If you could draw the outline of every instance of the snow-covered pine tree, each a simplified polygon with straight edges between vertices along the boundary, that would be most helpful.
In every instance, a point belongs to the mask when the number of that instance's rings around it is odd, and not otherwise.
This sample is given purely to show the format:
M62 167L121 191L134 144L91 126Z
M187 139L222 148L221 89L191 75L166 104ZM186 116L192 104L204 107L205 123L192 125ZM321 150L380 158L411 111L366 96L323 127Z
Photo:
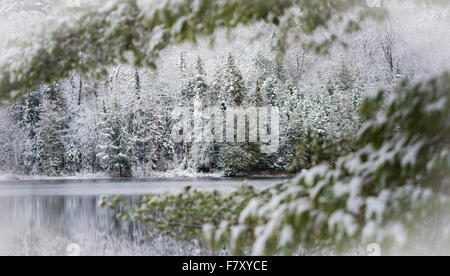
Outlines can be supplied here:
M282 172L286 172L290 166L295 153L295 146L299 144L301 140L298 135L301 126L297 116L298 111L296 109L299 104L298 90L293 83L292 79L288 78L283 83L279 80L275 89L277 97L277 105L280 110L280 127L279 148L277 152L271 155L268 161L268 164L271 169Z
M279 108L280 112L280 143L279 150L275 153L267 157L267 168L272 170L283 171L289 166L294 153L294 148L290 143L288 128L291 127L290 120L291 114L296 106L296 101L293 97L295 87L292 80L289 79L283 71L283 67L275 61L265 57L262 53L258 53L254 59L254 72L251 79L254 86L251 90L247 100L251 104L259 106L270 106Z
M24 129L18 124L17 111L17 105L13 105L11 106L0 110L0 152L3 152L0 156L0 168L17 173L23 173L22 168L23 170L23 160L24 144L26 137L26 133Z
M159 168L164 171L171 169L175 160L175 152L176 146L172 139L171 130L171 123L170 116L166 116L161 120L162 122L164 127L161 131L162 137L162 152L160 156L159 164Z
M336 74L333 74L327 86L328 95L326 98L328 102L323 104L327 109L328 120L329 124L327 133L333 137L339 138L345 135L355 135L361 124L361 120L358 113L364 94L364 82L358 68L353 68L353 66L343 59L340 63Z
M171 91L167 89L170 86L165 82L161 82L161 87L156 88L158 92L154 93L157 99L147 105L152 107L149 110L153 119L151 120L153 125L154 133L152 136L156 137L155 142L157 146L153 159L155 159L156 169L164 171L174 167L174 162L176 158L176 154L177 146L172 139L172 123L171 113L172 109L176 104L178 98L173 98L178 96L178 92L174 95ZM180 152L182 152L182 145L180 145Z
M40 119L37 125L36 132L36 142L37 144L36 153L38 161L38 169L37 173L53 175L58 175L64 173L66 168L66 158L65 138L68 128L67 104L60 88L57 84L52 84L43 88L43 100L40 106Z
M221 144L218 150L218 166L219 168L225 176L233 176L239 174L247 174L253 170L263 168L265 163L264 158L260 152L260 145L257 143L250 143L247 141L242 144L238 144L237 141L233 142L227 141L227 143ZM228 107L241 107L243 108L251 104L251 99L249 99L242 75L235 62L233 55L229 52L224 68L222 80L223 84L222 97L225 101L225 112Z
M253 65L255 66L252 82L255 83L255 88L251 96L255 102L262 102L267 105L268 104L281 108L287 100L288 95L292 93L287 91L292 89L293 85L293 81L286 77L282 64L278 62L265 57L262 53L258 53L254 59Z
M278 88L278 83L274 76L270 76L266 78L261 87L261 90L265 104L271 105L274 106L278 106L278 98L277 91L279 87Z
M23 96L23 97L18 103L14 105L14 116L15 120L24 133L23 149L23 153L20 154L21 165L19 171L28 174L35 170L37 164L36 145L36 131L37 125L40 119L39 113L40 109L39 107L43 98L39 91L33 91Z
M100 132L101 118L98 117L102 114L102 106L100 98L103 94L110 93L111 90L109 81L100 82L95 80L93 83L86 83L85 86L89 87L86 94L88 97L85 104L80 106L75 110L76 114L75 118L72 122L72 127L73 131L72 134L77 140L73 142L80 148L76 149L80 152L79 161L81 162L79 170L95 173L102 170L98 157L98 147L100 139Z
M192 75L188 68L184 53L181 53L180 56L180 63L179 61L181 76L181 91L178 103L178 107L179 106L186 108L193 107L195 94L195 89L194 84L192 81ZM190 166L189 162L190 158L190 144L186 140L175 144L175 154L178 160L182 160L183 165L186 170ZM177 123L173 119L171 122L172 124ZM184 129L185 132L190 132L191 130ZM189 111L193 113L193 110Z
M224 93L223 97L228 107L229 106L238 106L242 104L245 98L246 94L246 90L244 81L241 73L235 62L234 56L229 52L224 68L223 77L223 83L224 87L223 92Z
M162 115L157 112L149 112L148 116L149 120L149 129L150 147L148 152L148 156L151 166L152 164L152 169L157 170L163 169L164 165L161 162L161 158L163 154L164 138L165 123Z
M220 105L221 109L224 110L226 109L226 104L225 93L223 92L224 88L224 77L223 66L220 65L222 64L217 64L215 69L213 78L213 82L211 86L211 92L215 101L215 105Z
M210 123L211 118L208 118L204 112L212 105L214 95L210 88L206 82L206 74L203 63L200 57L198 57L196 65L194 84L195 90L194 117L195 115L194 121L202 124L200 125L196 125L194 129L194 140L191 149L191 163L194 169L201 171L208 171L211 169L213 160L214 144L210 141L206 141L204 135L204 126Z
M65 173L70 173L81 172L85 167L86 159L90 157L86 149L87 140L86 137L91 132L87 129L89 124L86 120L86 114L88 99L87 97L91 89L90 85L86 81L84 84L86 93L81 93L83 84L81 80L81 75L78 75L80 81L75 82L75 75L71 74L70 79L60 82L61 89L66 99L67 104L66 112L68 120L67 125L67 130L64 137L65 153ZM85 100L83 103L81 99Z
M202 59L199 56L196 63L195 70L195 76L193 81L194 85L194 90L195 90L194 94L200 98L202 100L204 100L208 95L209 89L208 85L206 81L206 73Z
M127 129L126 121L122 113L121 107L116 100L109 109L103 103L103 112L100 117L101 121L99 125L100 136L101 136L98 148L98 156L103 167L114 176L123 177L130 177L132 174L132 166L133 162L132 153L132 139Z
M181 89L181 97L180 104L185 107L194 105L193 104L196 90L194 79L191 73L188 69L187 63L183 53L181 53L180 56L180 68L182 76L181 80L182 84Z
M135 166L145 170L147 165L149 161L148 155L150 144L150 131L149 129L150 125L148 121L147 115L142 105L142 100L138 100L135 108L133 120L133 144L134 160Z

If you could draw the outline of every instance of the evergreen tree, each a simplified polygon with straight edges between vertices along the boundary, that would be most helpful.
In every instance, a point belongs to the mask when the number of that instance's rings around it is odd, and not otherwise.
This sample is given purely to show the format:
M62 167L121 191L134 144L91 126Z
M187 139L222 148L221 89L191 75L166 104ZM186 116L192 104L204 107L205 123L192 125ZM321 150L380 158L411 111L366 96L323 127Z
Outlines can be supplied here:
M194 94L200 98L200 99L205 100L208 98L209 90L208 84L206 82L206 72L205 72L203 63L200 57L198 57L195 68L195 77L193 81L194 85L194 90L195 90Z
M270 104L274 106L279 106L278 91L281 85L285 82L281 80L281 73L279 70L279 66L273 61L267 58L260 52L256 56L253 64L255 68L253 77L255 85L252 95L250 97L250 101L255 103L258 105L265 105Z
M165 170L163 171L173 168L173 165L172 165L175 160L175 151L176 147L172 139L171 132L170 116L167 116L164 123L165 127L162 131L162 153L160 157L160 169Z
M100 140L98 156L105 169L109 171L112 175L122 177L130 177L132 174L132 166L133 162L132 153L132 140L127 129L126 121L121 112L121 107L116 101L111 107L109 111L104 103L103 108L103 112L101 115L101 121L99 125L100 133L101 137Z
M25 95L21 101L15 105L19 107L16 114L18 123L24 131L25 134L24 139L23 166L23 171L27 174L31 173L33 170L37 170L37 158L36 131L37 125L40 119L40 115L41 93L37 91L31 92Z
M212 168L214 146L212 141L205 141L204 138L204 125L208 124L210 123L211 118L207 118L205 112L207 108L211 106L214 100L214 95L211 91L205 80L206 78L206 74L201 58L199 57L196 64L196 76L194 80L195 90L195 95L194 116L196 116L193 121L204 124L203 125L195 126L194 131L194 140L191 149L191 163L194 169L202 171L208 171Z
M223 68L221 65L217 65L214 73L212 86L211 93L213 95L212 98L214 105L220 105L222 110L226 110L226 100L225 95L223 91L224 85L224 77Z
M192 78L191 74L188 70L186 61L184 56L183 53L180 56L180 68L182 76L181 98L180 102L182 106L188 107L193 105L194 98L196 94L195 80Z
M150 132L146 114L141 105L141 101L138 101L137 105L138 105L134 113L133 124L134 129L133 132L133 143L134 159L136 166L143 168L149 161L147 154L149 150L151 137L149 136Z
M245 98L246 94L245 95L246 90L243 78L241 73L238 67L236 66L234 56L229 52L227 59L224 69L223 80L224 89L223 90L224 95L222 97L225 101L227 106L238 106L242 104Z
M240 174L247 174L257 169L260 170L265 167L264 157L260 152L260 145L257 143L251 143L248 141L242 144L237 144L236 142L226 143L217 148L218 152L217 162L219 167L225 176L232 176ZM233 55L229 53L226 64L225 63L222 80L223 82L222 98L225 99L225 112L227 107L234 107L239 106L244 108L251 103L251 101L247 92L242 75L239 69L236 65ZM246 131L248 132L248 127L246 124Z
M267 104L273 106L279 106L278 97L278 95L280 91L277 80L272 76L269 76L264 82L261 87L261 90L265 104Z
M40 107L40 120L37 125L36 138L37 147L38 169L37 173L41 173L54 175L58 175L65 172L66 166L66 154L65 141L68 129L68 118L66 113L67 109L66 101L59 86L58 85L52 84L44 89L44 99Z
M149 123L150 123L149 127L150 147L148 153L148 157L150 162L152 166L152 169L157 170L163 169L164 165L162 162L162 158L164 147L164 137L165 125L164 121L163 116L156 112L154 112L149 114Z
M329 80L327 87L328 95L326 101L323 105L327 110L328 120L329 124L328 129L328 134L336 137L340 137L344 135L352 135L357 132L361 124L361 120L358 113L364 94L364 86L362 77L359 70L351 68L349 64L343 59L340 64L337 73L332 76L333 81Z

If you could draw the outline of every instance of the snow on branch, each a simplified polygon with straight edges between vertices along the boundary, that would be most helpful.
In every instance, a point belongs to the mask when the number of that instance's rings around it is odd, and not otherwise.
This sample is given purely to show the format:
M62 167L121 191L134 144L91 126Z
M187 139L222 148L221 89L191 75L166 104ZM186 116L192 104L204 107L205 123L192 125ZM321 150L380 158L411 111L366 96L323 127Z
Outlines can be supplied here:
M128 53L132 52L134 62L138 67L143 65L153 68L161 50L172 44L188 41L195 42L199 37L211 35L219 28L233 28L241 24L247 25L262 21L277 25L280 29L276 44L281 50L287 30L298 24L305 33L311 33L319 27L327 28L331 18L355 7L361 7L361 18L378 13L378 9L369 9L365 0L353 0L349 1L339 0L312 1L308 0L198 0L194 1L184 0L147 1L143 0L106 0L92 3L81 9L74 9L69 13L57 16L25 39L17 39L0 60L0 100L13 101L20 97L26 89L33 89L42 82L51 82L68 76L71 71L76 70L97 78L106 74L106 67L129 61ZM355 26L356 22L349 21L349 26ZM330 43L337 38L332 36ZM325 43L317 46L324 47Z

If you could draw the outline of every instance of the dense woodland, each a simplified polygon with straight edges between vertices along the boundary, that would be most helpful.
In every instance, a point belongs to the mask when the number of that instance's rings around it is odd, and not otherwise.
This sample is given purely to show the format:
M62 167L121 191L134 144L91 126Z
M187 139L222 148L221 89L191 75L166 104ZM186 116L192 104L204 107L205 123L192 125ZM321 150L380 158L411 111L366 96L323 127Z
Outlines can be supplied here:
M231 52L222 63L218 63L214 72L206 72L201 57L190 63L181 55L179 64L180 90L166 92L163 83L149 91L142 86L142 81L159 81L148 76L144 79L142 71L123 72L118 68L111 72L110 78L103 81L88 81L75 74L69 79L41 86L39 90L28 93L19 102L8 108L8 116L4 118L3 134L11 138L2 140L3 153L2 165L23 174L55 175L105 171L114 176L144 175L150 171L163 171L180 168L206 172L218 170L229 176L244 173L262 171L289 172L295 152L295 147L314 133L330 139L334 139L354 133L360 126L361 121L357 112L365 92L364 78L359 69L343 58L337 62L332 76L323 80L324 86L321 90L315 91L292 78L282 66L259 54L254 57L253 73L250 79L244 80ZM174 121L170 112L177 106L192 106L195 98L214 106L220 106L225 109L229 106L277 106L281 111L281 145L277 153L265 156L256 144L216 143L205 144L193 143L175 143L170 135ZM126 90L118 88L120 81L128 83ZM212 74L211 81L206 77Z

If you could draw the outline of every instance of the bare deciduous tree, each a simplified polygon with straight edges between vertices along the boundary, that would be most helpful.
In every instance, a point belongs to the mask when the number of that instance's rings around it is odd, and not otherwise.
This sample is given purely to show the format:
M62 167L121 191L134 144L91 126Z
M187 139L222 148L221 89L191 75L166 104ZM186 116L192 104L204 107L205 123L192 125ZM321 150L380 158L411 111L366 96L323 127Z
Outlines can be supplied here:
M396 47L398 43L398 37L396 31L392 30L389 30L385 32L383 36L380 40L381 48L383 52L384 57L388 65L388 67L391 73L394 73L395 68L396 64L394 53Z

